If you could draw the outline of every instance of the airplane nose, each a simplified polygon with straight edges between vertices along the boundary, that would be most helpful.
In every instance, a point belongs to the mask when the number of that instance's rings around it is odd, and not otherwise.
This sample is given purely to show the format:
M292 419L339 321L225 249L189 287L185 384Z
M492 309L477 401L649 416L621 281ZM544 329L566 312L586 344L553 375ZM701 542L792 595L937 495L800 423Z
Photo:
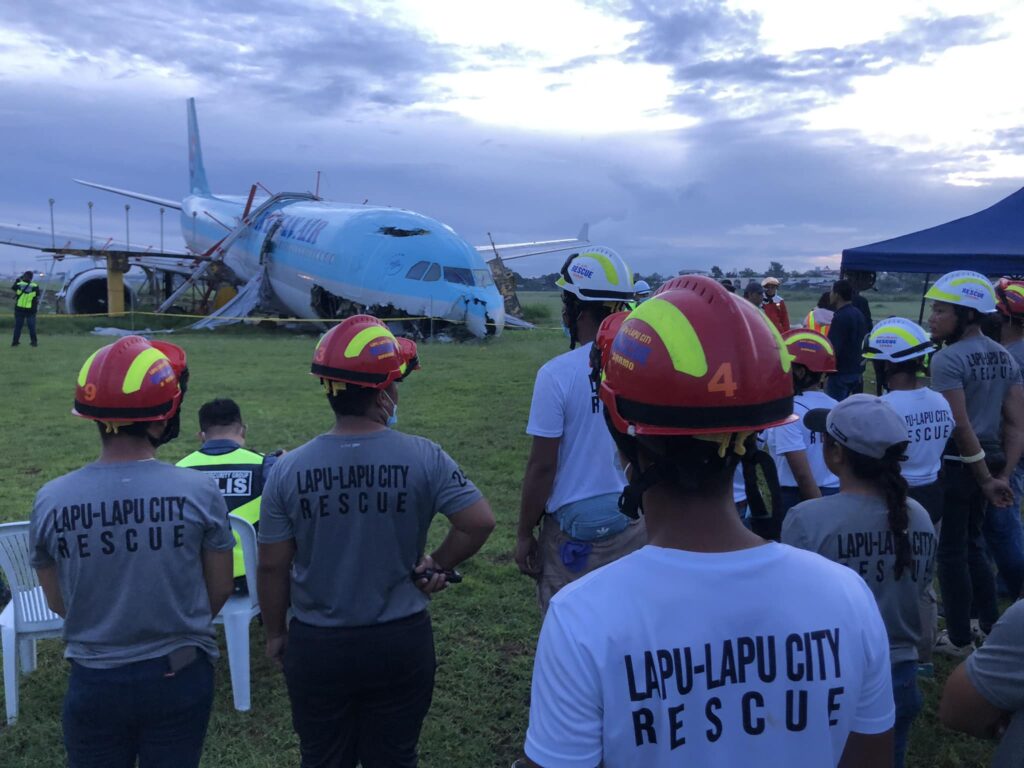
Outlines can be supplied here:
M489 324L487 328L487 332L496 336L502 333L505 323L505 312L504 301L492 301L487 304L487 320ZM491 324L493 324L493 331L492 329Z

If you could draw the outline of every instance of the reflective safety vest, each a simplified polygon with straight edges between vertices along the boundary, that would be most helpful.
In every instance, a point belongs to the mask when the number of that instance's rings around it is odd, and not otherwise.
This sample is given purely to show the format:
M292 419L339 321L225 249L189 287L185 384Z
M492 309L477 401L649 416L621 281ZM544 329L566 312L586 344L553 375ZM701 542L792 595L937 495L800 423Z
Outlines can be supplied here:
M19 280L15 285L15 290L17 298L15 306L19 309L32 309L40 290L38 283L34 282L27 282L23 280Z
M241 447L229 452L220 454L208 454L199 449L179 461L176 466L196 469L209 474L216 482L230 512L258 527L261 496L264 484L263 455L245 448ZM237 578L245 575L244 558L237 534L235 534L236 544L233 551L234 566L233 575Z
M811 310L805 319L805 328L809 330L815 331L827 337L828 333L834 313L830 310L817 308Z

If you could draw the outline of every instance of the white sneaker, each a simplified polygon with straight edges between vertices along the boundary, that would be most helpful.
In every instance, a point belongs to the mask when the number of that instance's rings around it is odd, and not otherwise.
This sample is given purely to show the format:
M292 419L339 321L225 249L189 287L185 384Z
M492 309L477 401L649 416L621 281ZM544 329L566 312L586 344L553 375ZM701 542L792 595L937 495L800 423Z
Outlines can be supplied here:
M976 647L982 646L987 638L987 633L982 630L978 619L971 619L971 630L973 642Z
M946 630L942 630L937 637L933 650L936 653L955 658L965 658L971 654L975 649L973 642L960 646L955 645L950 639Z

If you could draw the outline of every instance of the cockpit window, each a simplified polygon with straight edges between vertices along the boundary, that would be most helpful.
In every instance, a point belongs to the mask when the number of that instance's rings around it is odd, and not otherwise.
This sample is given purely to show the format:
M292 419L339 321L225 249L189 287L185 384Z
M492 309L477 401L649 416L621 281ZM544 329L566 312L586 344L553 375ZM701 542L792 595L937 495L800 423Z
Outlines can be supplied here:
M419 261L411 267L407 273L406 278L414 280L420 280L430 265L430 262L424 261Z
M471 286L474 285L473 273L470 269L458 267L444 266L444 277L447 282Z
M441 267L436 263L432 263L422 279L425 281L436 281L440 279L441 275Z
M384 226L377 229L380 234L396 237L409 237L429 234L429 230L419 228L411 229L407 229L391 226Z
M483 269L477 269L472 271L475 278L476 285L483 287L487 287L493 285L493 278L490 269L481 270Z

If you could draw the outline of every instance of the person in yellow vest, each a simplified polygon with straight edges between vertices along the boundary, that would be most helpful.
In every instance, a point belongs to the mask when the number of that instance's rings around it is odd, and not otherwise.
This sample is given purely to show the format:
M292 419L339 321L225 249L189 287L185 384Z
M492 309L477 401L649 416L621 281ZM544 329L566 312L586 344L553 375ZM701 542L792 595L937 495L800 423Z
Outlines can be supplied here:
M227 398L208 401L199 409L199 417L201 448L180 460L176 466L195 469L205 472L215 480L230 512L246 520L258 528L260 503L265 477L282 451L266 455L245 448L246 428L237 402ZM242 551L236 534L233 572L236 592L246 592L245 570Z
M29 270L24 272L12 286L15 296L15 323L13 337L11 346L19 346L23 326L27 324L32 347L38 346L36 330L36 316L40 294L40 286L33 278L33 272Z

